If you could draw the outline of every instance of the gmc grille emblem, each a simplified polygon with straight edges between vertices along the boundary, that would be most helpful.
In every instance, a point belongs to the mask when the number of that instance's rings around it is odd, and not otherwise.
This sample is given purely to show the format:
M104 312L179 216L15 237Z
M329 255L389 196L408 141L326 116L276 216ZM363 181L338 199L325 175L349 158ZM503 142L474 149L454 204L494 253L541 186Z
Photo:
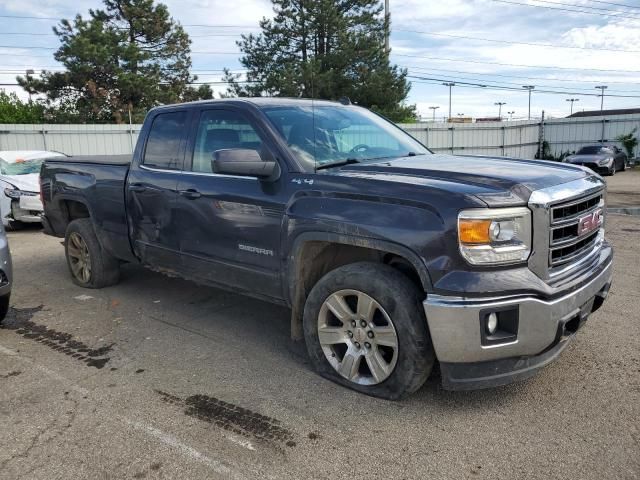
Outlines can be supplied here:
M602 224L603 220L602 213L602 209L600 208L587 215L580 218L578 224L578 229L577 233L579 237L580 236L593 231L599 228Z

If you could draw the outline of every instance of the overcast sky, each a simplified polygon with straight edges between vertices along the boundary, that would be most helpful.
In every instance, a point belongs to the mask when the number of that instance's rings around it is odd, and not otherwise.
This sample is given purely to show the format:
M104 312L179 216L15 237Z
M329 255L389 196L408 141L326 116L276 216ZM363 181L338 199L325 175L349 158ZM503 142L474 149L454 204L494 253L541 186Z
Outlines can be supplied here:
M498 116L497 102L506 102L502 110L504 118L513 110L515 118L527 117L527 94L522 85L536 85L532 98L532 116L539 116L543 108L548 116L566 116L570 112L568 98L578 98L573 111L600 109L600 100L595 85L608 85L605 108L640 107L640 1L636 0L463 0L390 0L392 24L391 46L393 62L408 69L413 79L409 102L417 104L420 115L431 118L430 106L438 106L438 117L448 114L448 87L442 86L442 81L459 82L453 89L452 115L481 116ZM213 71L226 67L240 69L235 41L241 33L255 32L259 18L273 14L269 0L167 0L167 4L173 17L184 25L193 40L193 71L204 81L217 81L221 77ZM0 38L0 83L15 83L15 71L57 67L52 55L59 44L50 28L57 22L51 19L9 18L5 16L69 18L78 13L86 15L89 8L100 8L100 0L3 0L0 11ZM14 90L25 96L20 88L5 86L5 90ZM463 86L463 82L487 86ZM540 90L561 92L560 94L544 93Z

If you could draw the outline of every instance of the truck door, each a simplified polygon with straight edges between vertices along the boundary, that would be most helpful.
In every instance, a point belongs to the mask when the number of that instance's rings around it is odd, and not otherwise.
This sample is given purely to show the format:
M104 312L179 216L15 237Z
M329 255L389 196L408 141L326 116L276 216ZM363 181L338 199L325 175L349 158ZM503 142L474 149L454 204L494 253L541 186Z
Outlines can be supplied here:
M133 163L127 179L126 190L126 202L131 239L133 251L143 264L172 272L180 272L180 251L175 213L177 190L177 184L183 164L186 141L189 112L185 110L179 110L158 113L152 120L139 161ZM140 138L144 138L143 131Z
M184 266L190 277L276 298L282 298L281 278L280 237L283 214L286 200L282 178L272 182L262 181L254 177L233 176L213 173L211 161L216 150L237 148L258 150L262 156L275 158L275 148L269 144L267 135L261 130L258 122L254 122L244 113L231 107L202 108L194 122L188 145L184 171L179 182L176 209L180 234L180 247Z

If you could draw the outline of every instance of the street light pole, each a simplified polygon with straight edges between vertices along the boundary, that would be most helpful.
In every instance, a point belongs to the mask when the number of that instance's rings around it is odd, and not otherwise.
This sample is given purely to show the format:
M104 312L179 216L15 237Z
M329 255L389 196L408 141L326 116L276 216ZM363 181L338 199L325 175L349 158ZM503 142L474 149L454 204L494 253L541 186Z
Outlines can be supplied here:
M570 99L566 99L566 101L571 102L570 111L570 116L572 115L573 111L573 105L575 101L579 101L581 99L577 98L568 98Z
M531 117L531 93L534 88L535 90L535 86L533 85L525 85L521 87L527 90L528 90L528 118L530 121Z
M604 95L605 89L609 88L605 85L598 85L600 86L595 86L595 88L600 90L601 92L601 109L600 109L602 120L601 142L602 143L604 142L605 130L605 120L603 116L603 111Z
M448 118L451 119L452 112L451 105L452 91L452 87L455 86L455 82L444 82L443 85L449 87L449 113Z
M502 120L501 117L501 110L503 105L506 105L506 102L496 102L493 104L499 106L499 117L500 121Z
M514 111L509 111L511 112L506 112L508 113L510 117L509 119L511 122L513 118L513 114L516 112Z
M606 88L607 90L608 86L604 85L601 85L599 86L595 86L595 88L601 90L601 112L601 114L603 110L604 92Z
M432 110L433 113L432 118L432 122L435 123L435 118L436 110L440 108L439 106L429 106L428 108Z

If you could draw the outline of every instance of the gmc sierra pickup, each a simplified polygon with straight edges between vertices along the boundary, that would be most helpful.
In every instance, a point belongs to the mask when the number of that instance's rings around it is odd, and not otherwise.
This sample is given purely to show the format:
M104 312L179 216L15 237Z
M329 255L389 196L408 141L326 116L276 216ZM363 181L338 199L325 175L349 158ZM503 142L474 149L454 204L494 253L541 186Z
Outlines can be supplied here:
M75 157L46 159L41 172L45 232L64 238L66 257L73 281L82 287L99 288L117 283L121 262L136 262L160 272L240 292L291 307L291 337L305 340L311 361L320 374L358 391L392 400L419 389L438 360L446 389L471 389L495 386L526 378L557 357L591 313L602 305L611 284L613 250L604 238L605 184L597 174L568 164L526 160L436 155L392 123L360 107L325 101L265 98L210 101L154 108L146 118L132 157Z

